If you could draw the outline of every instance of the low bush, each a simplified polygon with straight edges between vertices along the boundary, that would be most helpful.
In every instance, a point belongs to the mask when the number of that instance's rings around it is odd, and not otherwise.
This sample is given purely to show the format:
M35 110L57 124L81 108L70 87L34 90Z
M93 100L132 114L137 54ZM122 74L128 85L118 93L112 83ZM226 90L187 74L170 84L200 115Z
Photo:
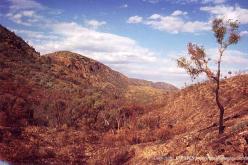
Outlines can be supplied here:
M127 148L117 148L119 149L115 149L109 150L105 153L104 158L103 160L95 162L95 164L113 165L121 165L125 163L133 157L134 157L135 153L135 151Z

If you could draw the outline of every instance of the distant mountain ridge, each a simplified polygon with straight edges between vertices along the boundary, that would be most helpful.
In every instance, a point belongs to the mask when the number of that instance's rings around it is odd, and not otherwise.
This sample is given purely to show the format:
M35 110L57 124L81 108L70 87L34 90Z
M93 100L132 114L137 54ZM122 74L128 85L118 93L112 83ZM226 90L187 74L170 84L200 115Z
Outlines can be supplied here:
M144 80L133 78L129 78L129 83L132 85L137 85L150 86L154 88L161 89L168 91L170 91L170 90L172 91L177 90L179 89L175 87L175 86L168 83L162 82L155 82Z

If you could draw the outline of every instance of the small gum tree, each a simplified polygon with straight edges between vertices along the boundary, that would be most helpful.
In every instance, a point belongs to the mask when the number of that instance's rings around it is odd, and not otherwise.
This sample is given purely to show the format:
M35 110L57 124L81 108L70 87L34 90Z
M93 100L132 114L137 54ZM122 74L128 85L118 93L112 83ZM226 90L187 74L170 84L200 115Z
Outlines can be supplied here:
M240 39L240 36L238 31L239 25L237 21L225 21L222 19L214 19L212 23L212 30L214 33L218 46L217 70L214 70L209 67L209 63L210 59L206 56L205 49L201 46L199 46L196 44L189 43L187 49L188 47L188 53L190 57L189 59L183 58L185 57L180 57L177 61L178 67L185 69L190 76L194 79L200 75L200 74L205 73L208 78L216 84L214 90L216 103L219 109L219 134L225 133L224 132L224 107L221 103L219 94L220 86L221 64L223 55L225 51L230 45L237 44Z

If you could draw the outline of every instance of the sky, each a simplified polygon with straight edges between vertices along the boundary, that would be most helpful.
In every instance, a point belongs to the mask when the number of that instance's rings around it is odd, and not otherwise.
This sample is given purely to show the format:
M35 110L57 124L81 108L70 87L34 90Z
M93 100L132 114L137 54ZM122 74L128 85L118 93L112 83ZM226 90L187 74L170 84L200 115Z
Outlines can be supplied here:
M239 32L240 30L241 39L238 44L228 48L224 55L222 66L222 71L224 76L229 71L235 72L248 70L248 0L72 0L0 0L0 24L10 29L20 36L42 54L65 50L72 51L97 60L129 77L171 83L179 87L192 83L190 78L183 69L177 67L176 59L182 56L187 56L187 44L190 42L198 44L204 47L208 56L212 59L211 68L215 69L217 50L217 44L211 29L211 23L214 18L221 18L225 20L238 20L240 24Z

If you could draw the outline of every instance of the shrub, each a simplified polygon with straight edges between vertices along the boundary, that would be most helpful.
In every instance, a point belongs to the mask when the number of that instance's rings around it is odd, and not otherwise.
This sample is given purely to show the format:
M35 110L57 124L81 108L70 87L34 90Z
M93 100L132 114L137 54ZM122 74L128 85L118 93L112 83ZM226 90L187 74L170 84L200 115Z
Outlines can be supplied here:
M155 136L156 136L158 140L165 141L166 141L172 138L173 135L171 131L166 128L162 127L164 128L161 128L155 131Z
M145 117L138 119L136 128L139 129L143 129L147 128L148 129L152 129L159 128L160 126L160 116L145 116Z
M133 150L128 150L127 148L124 148L116 150L111 150L107 152L104 161L103 159L104 164L111 165L119 165L123 164L127 162L135 155L135 151Z

